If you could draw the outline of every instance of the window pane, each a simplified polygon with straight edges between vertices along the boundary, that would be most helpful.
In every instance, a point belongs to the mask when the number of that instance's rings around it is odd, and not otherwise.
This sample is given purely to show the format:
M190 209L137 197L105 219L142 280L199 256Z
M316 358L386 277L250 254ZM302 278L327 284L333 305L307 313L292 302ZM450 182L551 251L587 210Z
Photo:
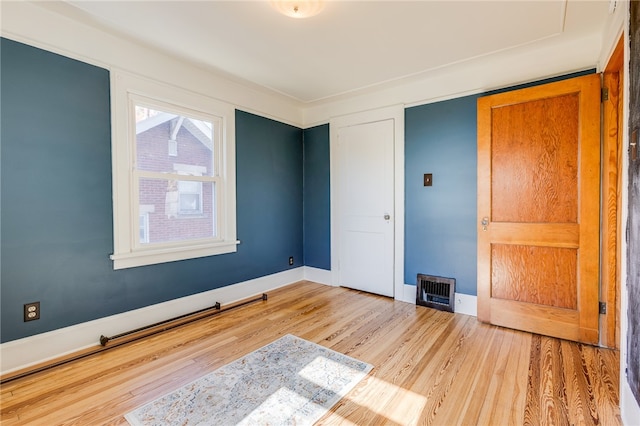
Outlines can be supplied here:
M196 181L179 181L178 184L178 190L182 193L190 193L194 194L198 193L198 195L201 191L201 183Z
M146 242L141 238L139 243L146 244L163 243L216 237L215 221L215 184L211 182L178 181L166 179L159 179L139 178L139 206L143 205L152 212L147 214L147 229ZM195 192L180 193L182 188L195 189Z
M139 217L139 241L142 243L146 243L148 242L147 238L148 234L148 215L146 214L141 214Z
M190 194L180 193L179 208L179 214L202 214L201 199L200 194Z
M136 169L145 171L179 173L184 174L214 176L214 154L213 123L181 115L140 106L136 106Z

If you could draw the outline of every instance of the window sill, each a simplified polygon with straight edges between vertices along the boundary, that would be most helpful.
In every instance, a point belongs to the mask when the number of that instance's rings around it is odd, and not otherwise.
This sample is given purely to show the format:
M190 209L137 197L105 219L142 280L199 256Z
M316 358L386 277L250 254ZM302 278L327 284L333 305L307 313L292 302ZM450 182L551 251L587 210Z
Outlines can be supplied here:
M221 242L189 246L153 248L134 251L127 253L111 254L110 258L113 262L114 270L143 266L202 257L236 252L239 241Z

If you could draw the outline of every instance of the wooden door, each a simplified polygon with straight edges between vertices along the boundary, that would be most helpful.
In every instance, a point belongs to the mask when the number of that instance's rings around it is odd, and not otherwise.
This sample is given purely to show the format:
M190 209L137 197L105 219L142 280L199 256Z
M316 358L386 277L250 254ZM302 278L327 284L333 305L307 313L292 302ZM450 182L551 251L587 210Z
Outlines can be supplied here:
M571 340L594 344L598 343L600 151L600 75L594 74L562 81L485 97L478 99L478 319L493 324Z
M337 130L337 149L339 184L338 192L339 226L339 285L387 296L394 297L394 228L392 215L394 211L394 119L383 120L344 126Z

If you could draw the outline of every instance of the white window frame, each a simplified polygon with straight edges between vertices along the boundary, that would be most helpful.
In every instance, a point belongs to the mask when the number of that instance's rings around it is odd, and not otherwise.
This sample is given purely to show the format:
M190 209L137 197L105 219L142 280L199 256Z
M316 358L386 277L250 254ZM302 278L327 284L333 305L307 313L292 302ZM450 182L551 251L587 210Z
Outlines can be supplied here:
M236 238L235 113L235 108L231 105L184 89L113 69L111 76L112 124L113 214L114 218L114 252L110 257L114 263L114 270L235 252L239 243ZM139 245L139 201L135 176L135 153L136 133L133 100L140 97L156 100L160 105L167 104L186 111L195 112L202 117L216 117L222 125L218 155L220 160L216 174L219 178L216 188L219 194L215 228L217 232L215 238L147 245Z

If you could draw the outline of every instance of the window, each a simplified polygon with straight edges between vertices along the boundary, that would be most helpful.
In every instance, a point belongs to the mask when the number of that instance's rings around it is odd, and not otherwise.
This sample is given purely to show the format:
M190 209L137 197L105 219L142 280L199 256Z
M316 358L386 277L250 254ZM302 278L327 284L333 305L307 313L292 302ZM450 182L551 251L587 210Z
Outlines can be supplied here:
M179 215L200 215L203 213L202 204L202 182L182 181L178 181L179 207Z
M210 199L215 201L215 187L214 183L210 184L206 182L197 181L177 180L177 191L176 204L173 210L179 215L207 215L212 214L216 210L207 211L203 211L202 202L203 204L203 185L204 189L205 199ZM202 176L208 172L206 167L178 163L173 166L177 173L181 175ZM201 157L197 159L201 161L207 158L206 153Z
M139 207L139 239L140 243L149 243L149 215L155 212L155 205L145 205L141 204Z
M112 77L112 96L114 100L113 149L114 207L114 268L119 269L232 252L236 251L235 206L235 166L234 111L232 106L171 86L117 72Z
M140 214L139 219L139 239L141 243L148 243L149 241L149 215L147 214Z

